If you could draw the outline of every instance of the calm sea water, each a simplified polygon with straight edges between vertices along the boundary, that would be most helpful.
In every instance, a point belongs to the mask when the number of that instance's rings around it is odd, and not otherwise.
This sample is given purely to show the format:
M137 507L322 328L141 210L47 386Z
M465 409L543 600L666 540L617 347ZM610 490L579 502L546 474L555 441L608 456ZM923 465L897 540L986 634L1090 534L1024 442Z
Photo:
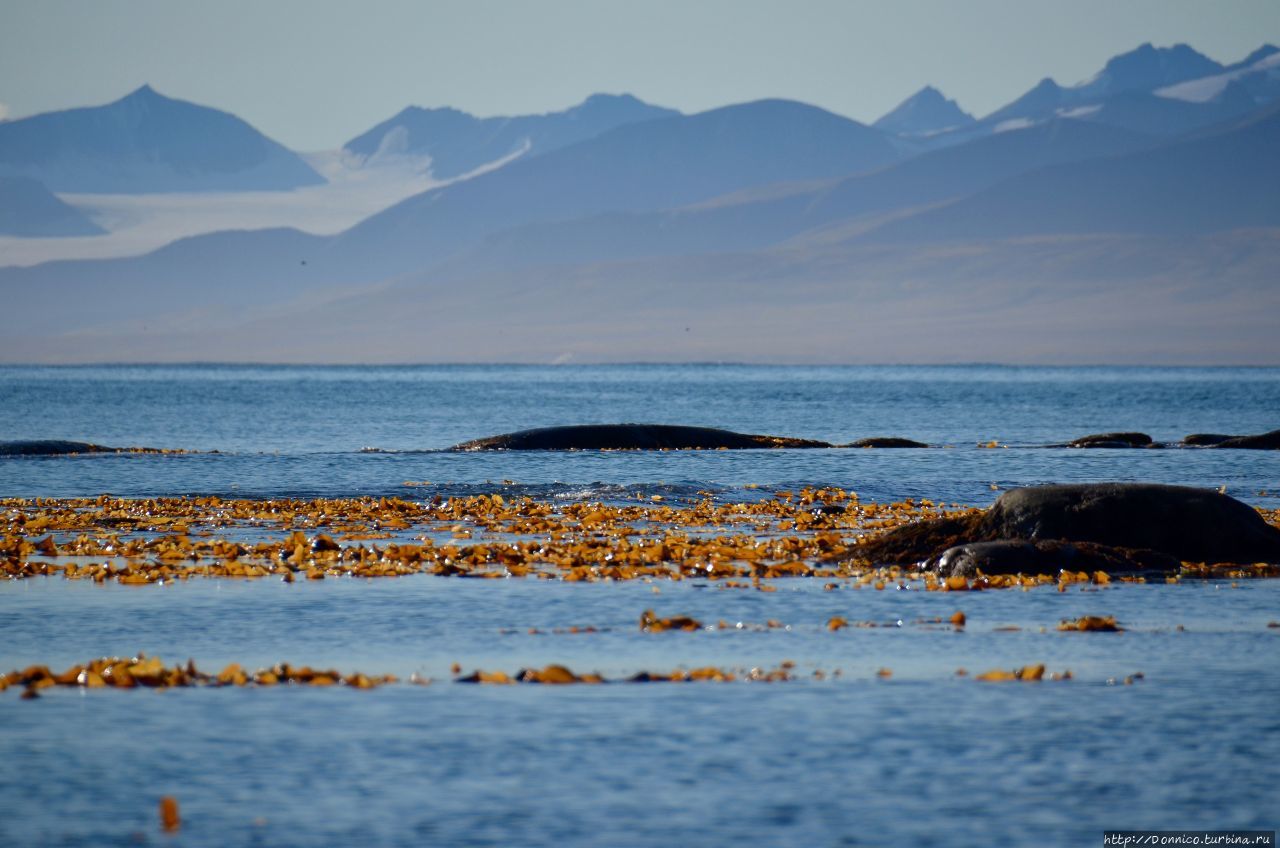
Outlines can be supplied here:
M103 586L45 579L0 584L0 668L46 663L58 668L99 655L143 652L208 668L289 662L436 678L433 686L346 690L52 691L33 703L0 693L0 845L1101 845L1103 828L1275 828L1280 819L1280 628L1280 582L1126 585L1102 592L990 592L961 596L902 591L823 591L820 582L779 580L777 593L727 591L690 581L670 585L467 581L421 576L396 580L299 583L199 581L161 586ZM1280 425L1280 369L771 368L733 366L297 368L194 367L0 368L0 439L59 438L220 452L188 455L0 459L0 496L224 494L246 497L511 491L565 499L608 499L648 492L733 499L800 484L839 485L875 501L921 496L985 506L1005 487L1047 481L1127 479L1222 487L1249 503L1276 507L1280 460L1274 452L1187 450L1069 451L1042 446L1105 430L1142 430L1165 442L1193 432L1259 433ZM470 438L532 426L621 421L684 423L839 441L896 434L947 447L925 450L454 454L437 450ZM450 664L508 671L555 662L612 676L683 666L768 667L792 659L803 679L792 683L491 689L450 684ZM647 607L711 621L784 622L790 628L642 635L635 622ZM983 685L954 673L1041 663L1076 675L1069 683ZM1125 634L1057 634L1055 623L1082 614L1117 615ZM155 802L164 793L179 797L186 822L176 837L159 833ZM963 634L918 622L958 610L970 618ZM892 626L828 632L823 625L833 614ZM528 634L577 625L600 628L596 634Z
M282 367L148 367L0 368L0 439L53 438L219 452L184 456L86 456L0 461L0 494L74 496L107 492L123 496L210 493L259 497L405 494L404 481L432 483L422 493L489 490L508 480L536 495L609 496L611 486L671 486L676 491L719 490L731 498L742 485L836 484L880 500L922 496L979 505L991 501L991 484L1007 486L1056 480L1131 479L1219 486L1256 503L1277 478L1273 453L1191 450L1063 451L1040 447L1097 431L1138 430L1170 443L1192 432L1254 433L1280 428L1280 369L1193 369L946 367L809 368L695 365L691 366L308 368ZM844 442L867 436L896 435L946 447L940 450L830 450L648 453L446 453L439 450L469 439L530 427L609 422L677 423ZM978 449L994 439L1008 448Z

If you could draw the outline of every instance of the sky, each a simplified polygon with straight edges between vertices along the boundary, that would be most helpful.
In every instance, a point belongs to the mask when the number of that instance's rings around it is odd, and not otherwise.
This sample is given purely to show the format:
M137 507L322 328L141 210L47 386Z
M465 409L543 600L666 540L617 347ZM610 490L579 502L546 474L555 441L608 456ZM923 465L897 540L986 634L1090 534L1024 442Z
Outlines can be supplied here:
M482 116L563 110L595 92L631 93L644 100L688 112L767 97L795 98L868 123L926 84L934 85L978 117L1012 100L1046 75L1068 85L1090 76L1110 57L1148 41L1161 46L1185 41L1217 61L1234 62L1265 42L1280 44L1280 3L1275 0L861 0L580 0L436 2L432 0L222 0L198 3L187 0L0 0L0 118L109 102L147 82L164 94L230 111L297 151L333 149L408 105L453 106Z

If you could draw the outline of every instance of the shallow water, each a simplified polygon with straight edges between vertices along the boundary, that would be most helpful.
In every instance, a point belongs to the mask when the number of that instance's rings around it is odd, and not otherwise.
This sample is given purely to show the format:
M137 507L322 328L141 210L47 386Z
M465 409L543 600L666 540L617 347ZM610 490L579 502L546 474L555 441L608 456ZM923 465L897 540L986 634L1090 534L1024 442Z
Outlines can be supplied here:
M960 595L869 589L826 592L814 581L778 581L777 593L724 590L694 583L591 585L514 581L503 584L421 576L393 580L281 584L210 581L137 587L36 580L0 585L7 653L66 665L102 652L127 654L143 645L166 660L267 665L282 659L434 677L435 684L361 691L301 689L49 692L35 703L0 697L4 717L1 837L11 844L128 844L135 832L154 835L155 798L178 795L187 820L179 844L592 844L814 844L1074 845L1099 843L1104 827L1274 827L1278 806L1276 631L1266 626L1280 608L1280 584L1270 581L1119 587L1096 592L1041 590ZM555 662L612 676L679 665L770 666L794 660L798 682L485 688L448 683L450 663L508 671ZM649 607L734 624L778 619L791 629L640 634L635 621ZM956 669L1014 668L1033 661L1075 674L1071 681L989 684L955 676ZM1058 620L1085 614L1115 614L1130 630L1121 634L1056 632ZM837 614L887 625L829 632L824 621ZM964 632L915 621L948 616L959 607L970 619ZM571 625L600 627L599 633L548 633ZM842 677L812 680L815 667Z
M1241 581L949 594L824 588L821 580L778 580L776 593L720 589L714 582L575 584L534 580L474 581L421 575L397 579L282 582L207 580L130 587L44 578L0 584L0 669L45 662L57 670L102 654L145 653L215 671L229 661L256 668L282 661L350 671L429 675L436 683L361 691L304 688L99 691L49 690L35 702L0 694L0 844L371 845L1100 845L1103 828L1275 828L1280 816L1279 636L1280 582ZM986 505L1005 487L1045 481L1132 479L1221 487L1251 503L1275 507L1280 468L1275 452L1192 450L1075 451L1034 447L1101 430L1143 430L1166 442L1195 431L1260 432L1278 427L1280 369L765 368L718 366L559 368L0 368L0 439L60 438L224 451L218 454L0 459L0 496L225 494L251 496L514 492L559 499L625 499L637 493L746 499L804 483L852 488L868 501L919 497ZM522 454L359 453L361 446L414 452L521 427L624 419L685 423L842 441L868 435L901 435L954 447L924 450ZM614 677L686 666L770 667L794 660L795 682L490 688L451 684L450 664L509 672L553 662ZM641 634L636 624L643 609L747 626L692 633ZM1042 662L1073 680L988 685L956 674ZM1085 614L1116 615L1127 633L1057 633L1057 621ZM165 793L179 797L185 824L176 837L160 834L155 803ZM964 632L926 621L961 609L969 618ZM831 615L885 626L827 631ZM549 633L576 625L599 633ZM979 450L991 438L1014 447Z

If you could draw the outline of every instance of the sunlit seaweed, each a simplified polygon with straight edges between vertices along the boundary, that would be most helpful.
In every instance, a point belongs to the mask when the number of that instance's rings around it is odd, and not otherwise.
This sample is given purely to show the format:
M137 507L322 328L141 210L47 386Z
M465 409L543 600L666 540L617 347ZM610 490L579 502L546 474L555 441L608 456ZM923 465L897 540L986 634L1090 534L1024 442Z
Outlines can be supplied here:
M61 574L65 578L144 585L198 577L250 579L322 580L328 577L396 577L422 573L476 579L527 577L575 582L706 579L727 587L773 591L768 581L794 577L824 578L824 588L923 589L930 591L974 591L1056 585L1061 592L1075 586L1107 587L1114 579L1105 573L1060 572L1056 580L1048 575L939 576L901 567L879 568L859 554L864 536L927 518L970 514L973 510L940 506L926 499L888 504L863 503L855 494L837 488L777 492L773 497L753 502L717 502L710 497L676 505L638 495L636 503L553 503L491 494L420 502L397 498L230 500L214 497L128 500L115 498L0 500L0 575L10 579ZM1280 577L1280 566L1183 563L1184 577Z

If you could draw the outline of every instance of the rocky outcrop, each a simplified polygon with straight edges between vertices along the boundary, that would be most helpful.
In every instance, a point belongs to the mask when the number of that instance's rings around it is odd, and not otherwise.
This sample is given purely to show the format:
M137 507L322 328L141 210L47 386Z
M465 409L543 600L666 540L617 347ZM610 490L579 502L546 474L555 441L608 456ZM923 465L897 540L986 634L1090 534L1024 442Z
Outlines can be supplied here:
M1264 434L1232 437L1213 446L1219 449L1236 449L1275 450L1280 449L1280 430L1275 430Z
M980 542L1013 541L1025 542L1054 541L1097 545L1118 550L1134 564L1131 570L1148 570L1149 566L1131 551L1151 551L1180 561L1203 562L1280 562L1280 530L1267 524L1253 508L1216 491L1176 486L1133 483L1100 483L1030 487L1006 492L985 512L920 522L886 532L861 544L858 555L873 562L904 564L939 559L948 549ZM999 553L1000 557L1016 555L1016 549ZM991 551L977 551L984 555L997 556Z
M653 424L611 424L550 427L520 431L466 442L450 448L456 451L510 450L681 450L704 449L815 448L831 448L831 444L820 441L765 435L746 434L714 428Z
M1067 447L1076 448L1140 448L1153 446L1153 440L1149 435L1139 432L1112 432L1108 433L1092 434L1075 439L1067 443Z

